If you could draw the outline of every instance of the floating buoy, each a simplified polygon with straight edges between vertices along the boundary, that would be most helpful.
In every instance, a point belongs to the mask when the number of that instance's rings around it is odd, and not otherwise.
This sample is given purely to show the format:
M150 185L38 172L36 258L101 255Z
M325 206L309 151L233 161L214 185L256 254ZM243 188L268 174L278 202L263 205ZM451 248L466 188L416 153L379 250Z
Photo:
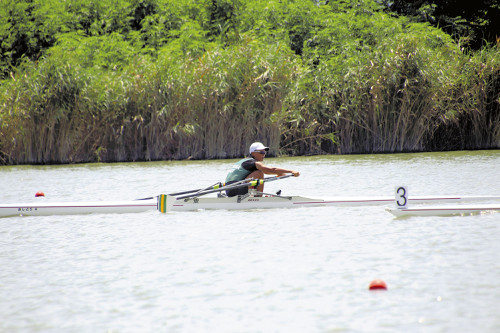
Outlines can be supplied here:
M386 284L383 280L378 279L372 281L369 286L369 290L385 290L387 289L387 285Z
M42 192L36 192L35 197L43 197L46 195Z

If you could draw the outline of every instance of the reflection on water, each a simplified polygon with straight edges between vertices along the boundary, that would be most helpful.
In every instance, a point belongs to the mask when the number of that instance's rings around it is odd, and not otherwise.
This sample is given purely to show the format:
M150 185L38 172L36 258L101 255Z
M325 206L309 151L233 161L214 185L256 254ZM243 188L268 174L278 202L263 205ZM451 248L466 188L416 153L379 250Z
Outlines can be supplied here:
M499 332L500 322L496 308L500 299L498 254L500 250L498 214L463 217L427 217L396 220L381 207L322 207L231 212L226 211L175 212L164 215L156 213L0 218L0 332L135 332L139 331L182 332L331 332ZM268 159L267 164L298 169L302 176L268 184L270 191L282 189L283 193L314 196L351 195L392 195L395 185L407 185L411 194L500 195L500 151L378 155L322 156ZM35 201L34 193L44 190L47 200L63 201L132 199L200 187L222 180L234 160L6 167L0 167L1 203ZM382 278L389 285L386 292L368 292L368 284L375 278Z

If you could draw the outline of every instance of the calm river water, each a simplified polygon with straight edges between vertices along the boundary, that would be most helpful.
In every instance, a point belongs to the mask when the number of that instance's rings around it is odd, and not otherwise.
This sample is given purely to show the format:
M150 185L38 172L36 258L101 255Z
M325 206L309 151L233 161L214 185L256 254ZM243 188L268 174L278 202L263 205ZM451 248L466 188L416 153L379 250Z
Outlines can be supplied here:
M92 215L0 218L0 332L389 332L500 332L500 214L453 217L417 217L396 219L381 207L325 207L245 211L213 211ZM392 196L396 185L408 185L410 195L500 195L500 151L382 155L329 156L267 159L267 164L298 169L302 176L266 184L266 190L317 197L352 195ZM206 186L222 180L234 160L53 166L0 167L0 203L32 202L37 191L44 191L46 201L128 200ZM369 283L378 277L386 282L389 290L376 292L367 290Z

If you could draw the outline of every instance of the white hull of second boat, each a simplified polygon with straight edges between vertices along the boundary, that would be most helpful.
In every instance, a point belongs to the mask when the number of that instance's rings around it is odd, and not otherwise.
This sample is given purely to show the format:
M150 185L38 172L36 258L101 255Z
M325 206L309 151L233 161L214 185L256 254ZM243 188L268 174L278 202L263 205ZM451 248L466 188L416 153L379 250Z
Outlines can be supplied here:
M500 204L478 204L474 205L454 205L444 206L446 205L438 206L422 206L407 208L386 208L387 211L391 213L397 217L418 216L455 216L476 215L490 213L495 213L500 211Z

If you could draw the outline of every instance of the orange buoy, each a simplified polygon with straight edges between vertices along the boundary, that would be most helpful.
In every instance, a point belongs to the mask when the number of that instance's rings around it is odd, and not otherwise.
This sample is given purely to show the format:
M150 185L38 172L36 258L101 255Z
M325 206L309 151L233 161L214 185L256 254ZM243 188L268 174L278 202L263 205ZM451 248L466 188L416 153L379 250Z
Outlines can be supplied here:
M35 197L43 197L46 195L42 192L36 192Z
M369 290L387 290L387 286L385 282L383 280L377 279L371 282L369 286Z

